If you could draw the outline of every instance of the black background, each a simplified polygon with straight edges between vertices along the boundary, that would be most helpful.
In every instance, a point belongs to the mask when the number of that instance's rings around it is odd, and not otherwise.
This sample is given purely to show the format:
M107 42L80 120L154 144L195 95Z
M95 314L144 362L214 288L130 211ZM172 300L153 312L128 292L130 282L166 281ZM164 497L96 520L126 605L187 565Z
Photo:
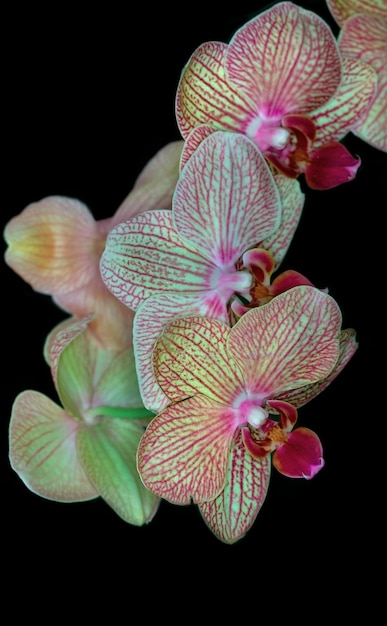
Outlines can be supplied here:
M275 612L286 589L296 596L288 610L302 616L307 610L301 599L313 593L319 610L336 599L351 596L347 581L363 581L377 540L383 502L373 493L376 476L375 457L385 435L384 410L379 409L378 372L383 372L381 321L384 316L382 242L386 206L387 156L350 134L345 141L348 148L363 159L355 181L326 192L308 192L301 222L282 268L301 271L319 287L328 287L343 311L343 326L356 328L360 347L356 355L328 390L300 410L300 423L317 431L323 443L326 466L312 481L290 480L273 471L268 496L252 529L245 538L231 547L221 543L209 532L196 509L163 503L152 523L139 529L125 524L102 500L68 505L45 500L29 492L8 464L8 426L12 403L18 393L28 387L55 397L48 368L41 351L48 331L65 316L47 297L36 293L4 264L0 264L3 341L3 362L1 392L1 510L5 561L10 583L30 587L38 568L42 601L48 580L63 580L79 594L91 580L95 594L90 599L110 606L111 596L103 596L102 586L120 581L127 594L119 595L110 607L130 619L137 593L148 590L162 612L171 611L178 595L189 617L191 606L201 607L209 599L220 608L230 602L259 616L260 610L272 606ZM74 4L57 5L55 11L28 9L10 11L4 26L3 57L2 226L31 202L52 194L76 197L87 204L97 219L110 216L129 192L142 167L164 144L179 138L174 116L175 91L182 67L197 46L208 39L228 41L235 30L267 4L258 0L229 7L219 2L154 7L107 4L83 13ZM298 3L324 16L336 34L337 29L322 1ZM57 587L58 603L63 594Z

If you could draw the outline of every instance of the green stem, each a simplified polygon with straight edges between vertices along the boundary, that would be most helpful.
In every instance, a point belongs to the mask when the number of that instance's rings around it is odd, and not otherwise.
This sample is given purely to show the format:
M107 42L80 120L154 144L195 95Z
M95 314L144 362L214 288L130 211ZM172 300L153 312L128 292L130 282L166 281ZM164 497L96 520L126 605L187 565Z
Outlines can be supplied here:
M104 415L117 418L132 419L142 419L155 416L155 414L144 407L131 408L115 407L103 406L99 406L88 409L87 413L87 417L91 418Z

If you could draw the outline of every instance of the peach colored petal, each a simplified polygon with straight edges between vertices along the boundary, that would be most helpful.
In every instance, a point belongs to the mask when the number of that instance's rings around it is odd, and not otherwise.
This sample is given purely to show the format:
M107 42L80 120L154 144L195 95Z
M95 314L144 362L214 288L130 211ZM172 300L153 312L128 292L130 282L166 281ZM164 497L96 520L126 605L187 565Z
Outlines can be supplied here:
M83 285L90 280L90 269L97 261L103 249L104 242L99 238L94 219L87 207L77 200L58 196L50 196L27 206L21 213L10 220L6 226L4 236L8 246L5 256L6 263L37 291L50 295L67 292Z

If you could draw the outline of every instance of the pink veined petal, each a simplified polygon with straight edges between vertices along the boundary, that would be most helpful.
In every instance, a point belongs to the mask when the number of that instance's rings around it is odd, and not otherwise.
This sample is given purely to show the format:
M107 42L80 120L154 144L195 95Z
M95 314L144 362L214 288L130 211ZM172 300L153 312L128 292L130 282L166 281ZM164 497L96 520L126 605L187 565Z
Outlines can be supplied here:
M190 295L168 293L166 294L156 294L147 299L137 310L134 322L133 335L139 386L144 405L149 410L155 413L159 412L168 404L169 400L157 381L153 366L153 351L157 340L166 324L176 318L195 314L204 315L208 313L208 309L200 298Z
M306 167L305 174L306 182L311 189L321 190L330 189L350 181L354 179L362 159L353 157L346 147L342 144L337 142L331 142L313 151L310 164Z
M379 72L378 79L379 79L377 91L373 102L371 108L365 118L352 129L353 134L377 149L387 152L387 135L386 131L387 125L387 72L385 68Z
M340 332L340 351L338 360L336 365L330 374L322 380L279 395L278 397L290 403L298 408L304 405L321 393L335 379L348 363L357 351L358 347L355 330L350 328Z
M138 474L136 464L136 455L139 442L144 431L135 421L105 417L100 423L80 430L77 442L79 456L90 478L99 494L118 515L128 523L139 526L149 522L154 517L159 505L159 499L145 488Z
M242 131L246 117L257 112L256 107L228 82L224 69L224 60L226 51L228 47L225 43L211 41L203 44L197 48L190 58L183 71L178 85L176 99L176 118L179 129L183 137L187 138L192 129L202 124L210 123L214 130L229 130L237 132Z
M291 478L302 478L309 479L313 478L316 474L324 465L323 452L321 443L316 433L305 427L300 427L288 434L288 441L277 448L273 455L273 466L282 474Z
M202 141L207 137L214 132L214 128L207 124L203 124L196 127L189 133L184 143L184 147L182 151L180 162L180 170L182 170L188 160L196 150Z
M163 209L171 209L172 197L175 188L179 173L179 164L184 143L182 140L167 143L149 161L141 172L136 180L133 188L116 211L112 219L114 225L124 221L146 210Z
M173 213L176 229L182 239L194 247L219 267L226 269L233 265L243 252L274 232L280 224L281 212L280 194L264 157L251 140L241 134L222 132L213 133L203 140L182 171L176 189L173 200Z
M361 13L385 19L387 19L387 4L386 0L327 0L328 7L337 23L342 26L347 19L353 15Z
M326 22L315 13L301 8L290 2L280 2L252 19L240 28L233 36L227 51L225 64L230 83L253 102L257 103L259 116L279 121L284 114L294 112L305 114L324 104L335 92L340 81L341 62L334 36Z
M214 266L191 247L185 244L175 230L171 210L155 210L145 212L113 228L107 238L105 250L101 258L100 266L102 279L111 293L128 307L134 310L154 292L199 292L210 288L210 279Z
M198 316L188 316L175 319L168 324L159 338L154 349L153 360L155 375L160 386L171 401L179 401L183 398L199 393L222 405L231 403L244 388L244 382L240 371L234 360L228 353L226 349L226 342L231 328L226 324L210 318Z
M317 131L314 148L322 146L328 142L341 140L368 111L376 92L377 76L373 68L362 61L354 58L343 57L342 62L343 71L341 82L335 95L324 105L311 114L311 118L316 125Z
M338 41L340 49L344 55L358 59L370 65L377 72L377 86L374 99L369 109L356 124L353 132L368 143L381 150L387 151L387 25L387 7L386 5L384 19L377 17L371 17L367 15L356 15L347 20L340 33Z
M241 432L238 430L229 455L225 487L216 499L199 504L199 509L204 520L209 528L217 538L227 544L232 544L244 537L252 526L265 500L269 484L271 465L270 455L260 459L254 459L246 450L241 438Z
M144 485L152 492L170 502L182 505L190 504L191 498L195 504L216 498L224 487L229 451L237 425L237 419L234 410L218 404L208 397L199 394L180 402L169 405L150 422L139 445L137 457L137 466Z
M227 350L240 366L244 377L246 389L252 393L257 393L272 397L309 383L315 382L329 375L336 364L339 354L339 337L342 319L340 310L335 300L327 294L311 286L297 286L273 298L269 303L252 309L243 315L231 330L227 340Z
M275 263L275 269L278 268L286 254L294 235L300 220L305 201L305 194L301 191L301 187L298 180L288 178L284 176L279 175L274 177L275 182L279 190L282 206L281 223L279 228L271 235L265 238L260 242L260 246L266 249L273 256Z
M97 497L98 494L85 472L79 460L76 448L76 440L80 423L71 418L56 404L41 393L34 391L24 391L16 397L13 405L9 429L9 454L11 466L31 491L43 497L61 502L73 502L89 500Z
M90 280L90 273L93 259L96 259L96 272L99 255L103 247L94 219L86 205L74 199L57 196L50 196L27 206L23 211L8 222L4 230L4 236L8 246L5 255L5 262L38 292L51 295L62 293L78 288Z

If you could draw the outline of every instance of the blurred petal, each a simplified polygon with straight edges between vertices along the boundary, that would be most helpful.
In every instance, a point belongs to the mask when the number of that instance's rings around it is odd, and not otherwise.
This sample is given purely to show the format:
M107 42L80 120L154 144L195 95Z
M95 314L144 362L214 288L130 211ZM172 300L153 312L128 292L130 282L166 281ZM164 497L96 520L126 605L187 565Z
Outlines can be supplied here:
M311 118L317 127L317 133L314 148L322 146L327 142L338 141L344 137L368 111L376 92L377 76L373 68L359 59L343 57L342 62L342 80L333 98L327 103L312 113Z
M271 460L269 456L261 459L255 459L248 454L242 441L240 431L238 431L229 454L225 487L215 500L199 503L200 512L209 528L222 542L229 544L234 543L243 537L252 526L265 500L269 484L271 465Z
M184 141L175 141L167 144L158 151L145 166L136 180L132 190L119 207L115 213L113 219L114 225L124 221L146 210L163 209L171 209L172 196L178 179L179 171L179 164Z
M65 310L71 312L79 317L92 313L93 317L88 326L90 332L94 334L97 341L106 349L119 350L132 345L132 329L134 312L113 296L104 284L99 273L97 277L84 286L82 290L73 291L54 297L56 304ZM99 268L99 259L95 267Z
M71 502L89 500L98 496L97 492L87 476L78 458L76 447L76 439L80 423L68 416L62 409L43 394L33 391L25 391L17 396L13 405L9 431L10 461L12 467L31 491L43 497L62 502Z
M229 334L227 341L227 351L234 358L242 370L246 388L250 392L273 396L321 379L329 375L336 364L339 354L339 337L342 318L338 305L331 296L313 287L307 286L298 286L277 296L267 304L251 309L240 318Z
M196 503L214 499L221 491L225 482L229 451L236 426L236 418L233 410L217 404L211 399L202 395L195 396L170 405L152 420L146 430L138 448L138 469L145 485L157 495L175 504L190 504L191 498Z
M193 316L175 319L168 324L159 338L154 349L153 360L157 381L170 400L177 401L197 393L204 394L213 401L226 405L232 402L244 385L239 368L226 350L226 343L230 330L228 325L210 318Z
M59 358L57 372L57 389L64 407L73 414L80 416L91 407L102 406L133 408L142 406L141 398L138 387L133 348L127 348L120 352L102 349L87 330L76 336L62 351Z
M101 260L101 275L107 287L115 297L134 310L154 292L197 292L210 288L209 280L213 269L206 259L182 241L176 232L173 222L172 212L167 210L145 212L117 226L109 233Z
M330 374L322 380L316 382L278 395L281 399L286 401L298 408L304 405L321 393L338 375L345 367L356 352L358 348L358 343L356 337L356 333L354 329L346 329L340 332L340 351L338 360L336 365Z
M192 129L200 125L211 122L211 126L216 130L229 130L242 132L245 118L251 114L251 108L255 112L255 106L245 99L242 93L230 84L224 69L224 60L228 45L223 43L210 41L203 44L193 53L182 73L177 90L176 105L176 117L179 129L183 137L187 137Z
M60 323L53 328L47 336L44 346L44 352L45 358L50 367L54 381L56 384L57 367L59 358L61 353L72 340L85 330L92 317L90 316L80 319L70 317Z
M159 499L145 488L138 474L136 466L136 453L139 442L144 431L135 422L124 419L116 419L108 417L90 428L84 428L79 432L78 441L78 451L83 464L89 476L99 493L118 515L128 523L140 526L150 521L158 509Z
M382 18L387 20L387 7L386 0L327 0L327 4L334 18L339 25L342 26L344 21L353 15L360 13Z
M321 190L330 189L354 179L361 162L360 158L354 158L343 144L331 142L313 151L310 163L305 171L306 182L311 189Z
M90 269L93 265L93 259L98 260L103 248L94 219L89 210L84 204L74 199L57 196L50 196L27 206L23 211L8 222L4 230L4 236L8 246L5 255L5 261L9 266L37 291L50 295L66 292L80 287L90 280Z
M301 111L305 114L324 104L335 92L340 81L341 62L335 39L327 23L315 13L301 8L290 2L280 2L261 13L245 24L234 34L226 53L226 70L231 83L253 102L259 103L259 115L278 120L286 113Z
M184 168L177 185L173 201L173 212L176 229L182 239L189 245L193 246L219 267L229 268L243 252L274 232L279 227L281 212L280 196L269 168L262 154L245 135L233 133L215 132L203 140Z
M287 442L277 448L273 455L273 466L281 473L286 476L293 478L304 478L309 479L313 478L316 474L324 465L322 445L318 437L314 432L307 428L300 427L289 433Z

